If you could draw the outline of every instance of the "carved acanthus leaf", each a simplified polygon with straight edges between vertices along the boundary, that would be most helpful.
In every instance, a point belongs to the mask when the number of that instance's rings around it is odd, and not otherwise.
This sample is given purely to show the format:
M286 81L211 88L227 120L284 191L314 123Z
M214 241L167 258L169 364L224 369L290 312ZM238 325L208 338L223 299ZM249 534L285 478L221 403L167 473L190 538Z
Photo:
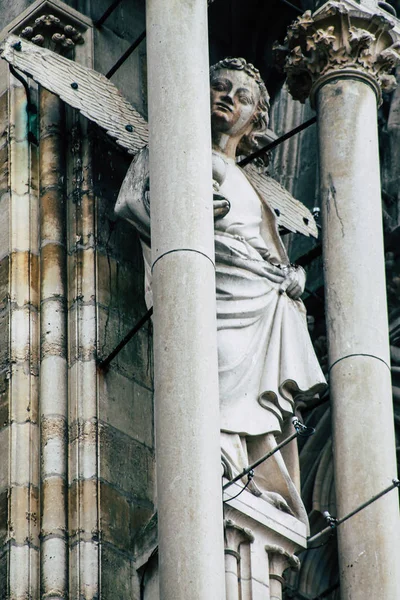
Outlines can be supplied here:
M329 49L333 47L336 37L333 33L334 33L334 28L335 27L331 26L326 29L317 29L315 33L311 36L306 38L306 46L307 50L313 50L323 52L323 48Z
M399 43L393 43L393 39L389 33L394 25L393 21L382 14L370 14L360 9L356 10L345 2L329 1L313 15L308 11L296 19L288 29L288 33L283 45L275 45L275 51L279 62L287 73L289 90L294 98L304 102L309 95L313 86L321 76L344 69L355 69L373 78L383 91L391 91L395 82L392 71L400 61Z
M370 47L371 45L376 39L374 35L366 30L354 27L349 27L349 40L350 46L355 53Z

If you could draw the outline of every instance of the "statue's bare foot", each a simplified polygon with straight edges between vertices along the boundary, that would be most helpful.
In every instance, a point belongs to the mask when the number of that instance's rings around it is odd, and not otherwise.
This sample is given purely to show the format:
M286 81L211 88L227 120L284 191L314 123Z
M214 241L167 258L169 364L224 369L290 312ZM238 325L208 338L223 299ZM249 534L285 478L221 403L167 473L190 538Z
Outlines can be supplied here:
M284 498L280 494L273 492L262 492L262 498L269 503L276 507L277 509L294 516L293 512Z

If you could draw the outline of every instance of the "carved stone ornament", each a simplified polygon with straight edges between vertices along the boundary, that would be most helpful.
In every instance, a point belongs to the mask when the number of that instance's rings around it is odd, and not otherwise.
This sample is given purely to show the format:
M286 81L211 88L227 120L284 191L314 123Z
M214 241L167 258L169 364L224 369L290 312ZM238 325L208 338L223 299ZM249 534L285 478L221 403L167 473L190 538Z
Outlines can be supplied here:
M390 92L396 87L396 80L392 72L394 68L400 61L400 45L397 34L394 30L394 20L383 13L377 14L358 5L348 2L329 1L320 9L313 14L307 11L290 25L283 45L276 44L274 48L278 62L287 74L288 88L294 99L304 103L310 94L312 103L316 89L325 81L336 75L359 77L367 80L374 88L381 103L381 91Z
M228 550L238 553L240 544L245 543L254 543L255 537L251 529L237 525L233 520L229 519L224 519L225 543L225 552Z
M74 48L76 44L83 44L84 40L82 35L75 27L52 14L44 14L35 19L33 23L27 26L21 31L20 36L25 39L30 41L36 45L48 48L61 54L67 54Z
M300 559L293 553L289 552L282 547L278 545L273 544L269 544L265 546L265 550L270 557L276 555L282 557L286 562L286 568L289 568L293 570L299 570L300 566Z

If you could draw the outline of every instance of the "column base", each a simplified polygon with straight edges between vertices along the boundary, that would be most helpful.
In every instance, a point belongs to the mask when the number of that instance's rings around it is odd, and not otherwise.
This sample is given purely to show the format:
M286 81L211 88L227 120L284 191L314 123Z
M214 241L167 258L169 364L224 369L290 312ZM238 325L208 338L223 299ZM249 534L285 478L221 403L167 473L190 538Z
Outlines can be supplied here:
M237 498L224 503L226 592L226 600L282 600L283 572L288 568L297 569L300 563L295 553L307 547L307 526L294 517L279 510L261 498L245 490ZM142 531L136 541L136 561L138 596L142 600L160 600L158 585L157 520L156 515ZM234 484L229 489L229 495L233 497L243 488L242 484Z

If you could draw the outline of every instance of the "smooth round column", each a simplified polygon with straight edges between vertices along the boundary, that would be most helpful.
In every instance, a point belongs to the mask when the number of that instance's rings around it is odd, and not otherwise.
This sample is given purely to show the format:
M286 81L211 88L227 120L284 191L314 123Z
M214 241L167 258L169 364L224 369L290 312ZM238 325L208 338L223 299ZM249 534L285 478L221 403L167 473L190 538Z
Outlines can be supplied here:
M236 552L227 548L225 551L225 571L226 593L226 600L239 600L239 583L238 562L240 559L240 555Z
M345 78L333 77L320 86L316 94L318 117L321 195L322 201L324 262L333 428L337 514L339 519L388 486L397 475L391 385L382 220L377 124L377 98L373 82L369 84L366 77L348 74ZM370 598L397 598L400 587L400 531L398 491L393 490L338 528L341 589L341 600L364 600L366 589Z
M207 3L203 0L147 0L147 38L150 170L154 316L154 361L157 487L158 492L160 596L163 600L204 600L224 598L224 563L219 424L213 219L207 25Z

